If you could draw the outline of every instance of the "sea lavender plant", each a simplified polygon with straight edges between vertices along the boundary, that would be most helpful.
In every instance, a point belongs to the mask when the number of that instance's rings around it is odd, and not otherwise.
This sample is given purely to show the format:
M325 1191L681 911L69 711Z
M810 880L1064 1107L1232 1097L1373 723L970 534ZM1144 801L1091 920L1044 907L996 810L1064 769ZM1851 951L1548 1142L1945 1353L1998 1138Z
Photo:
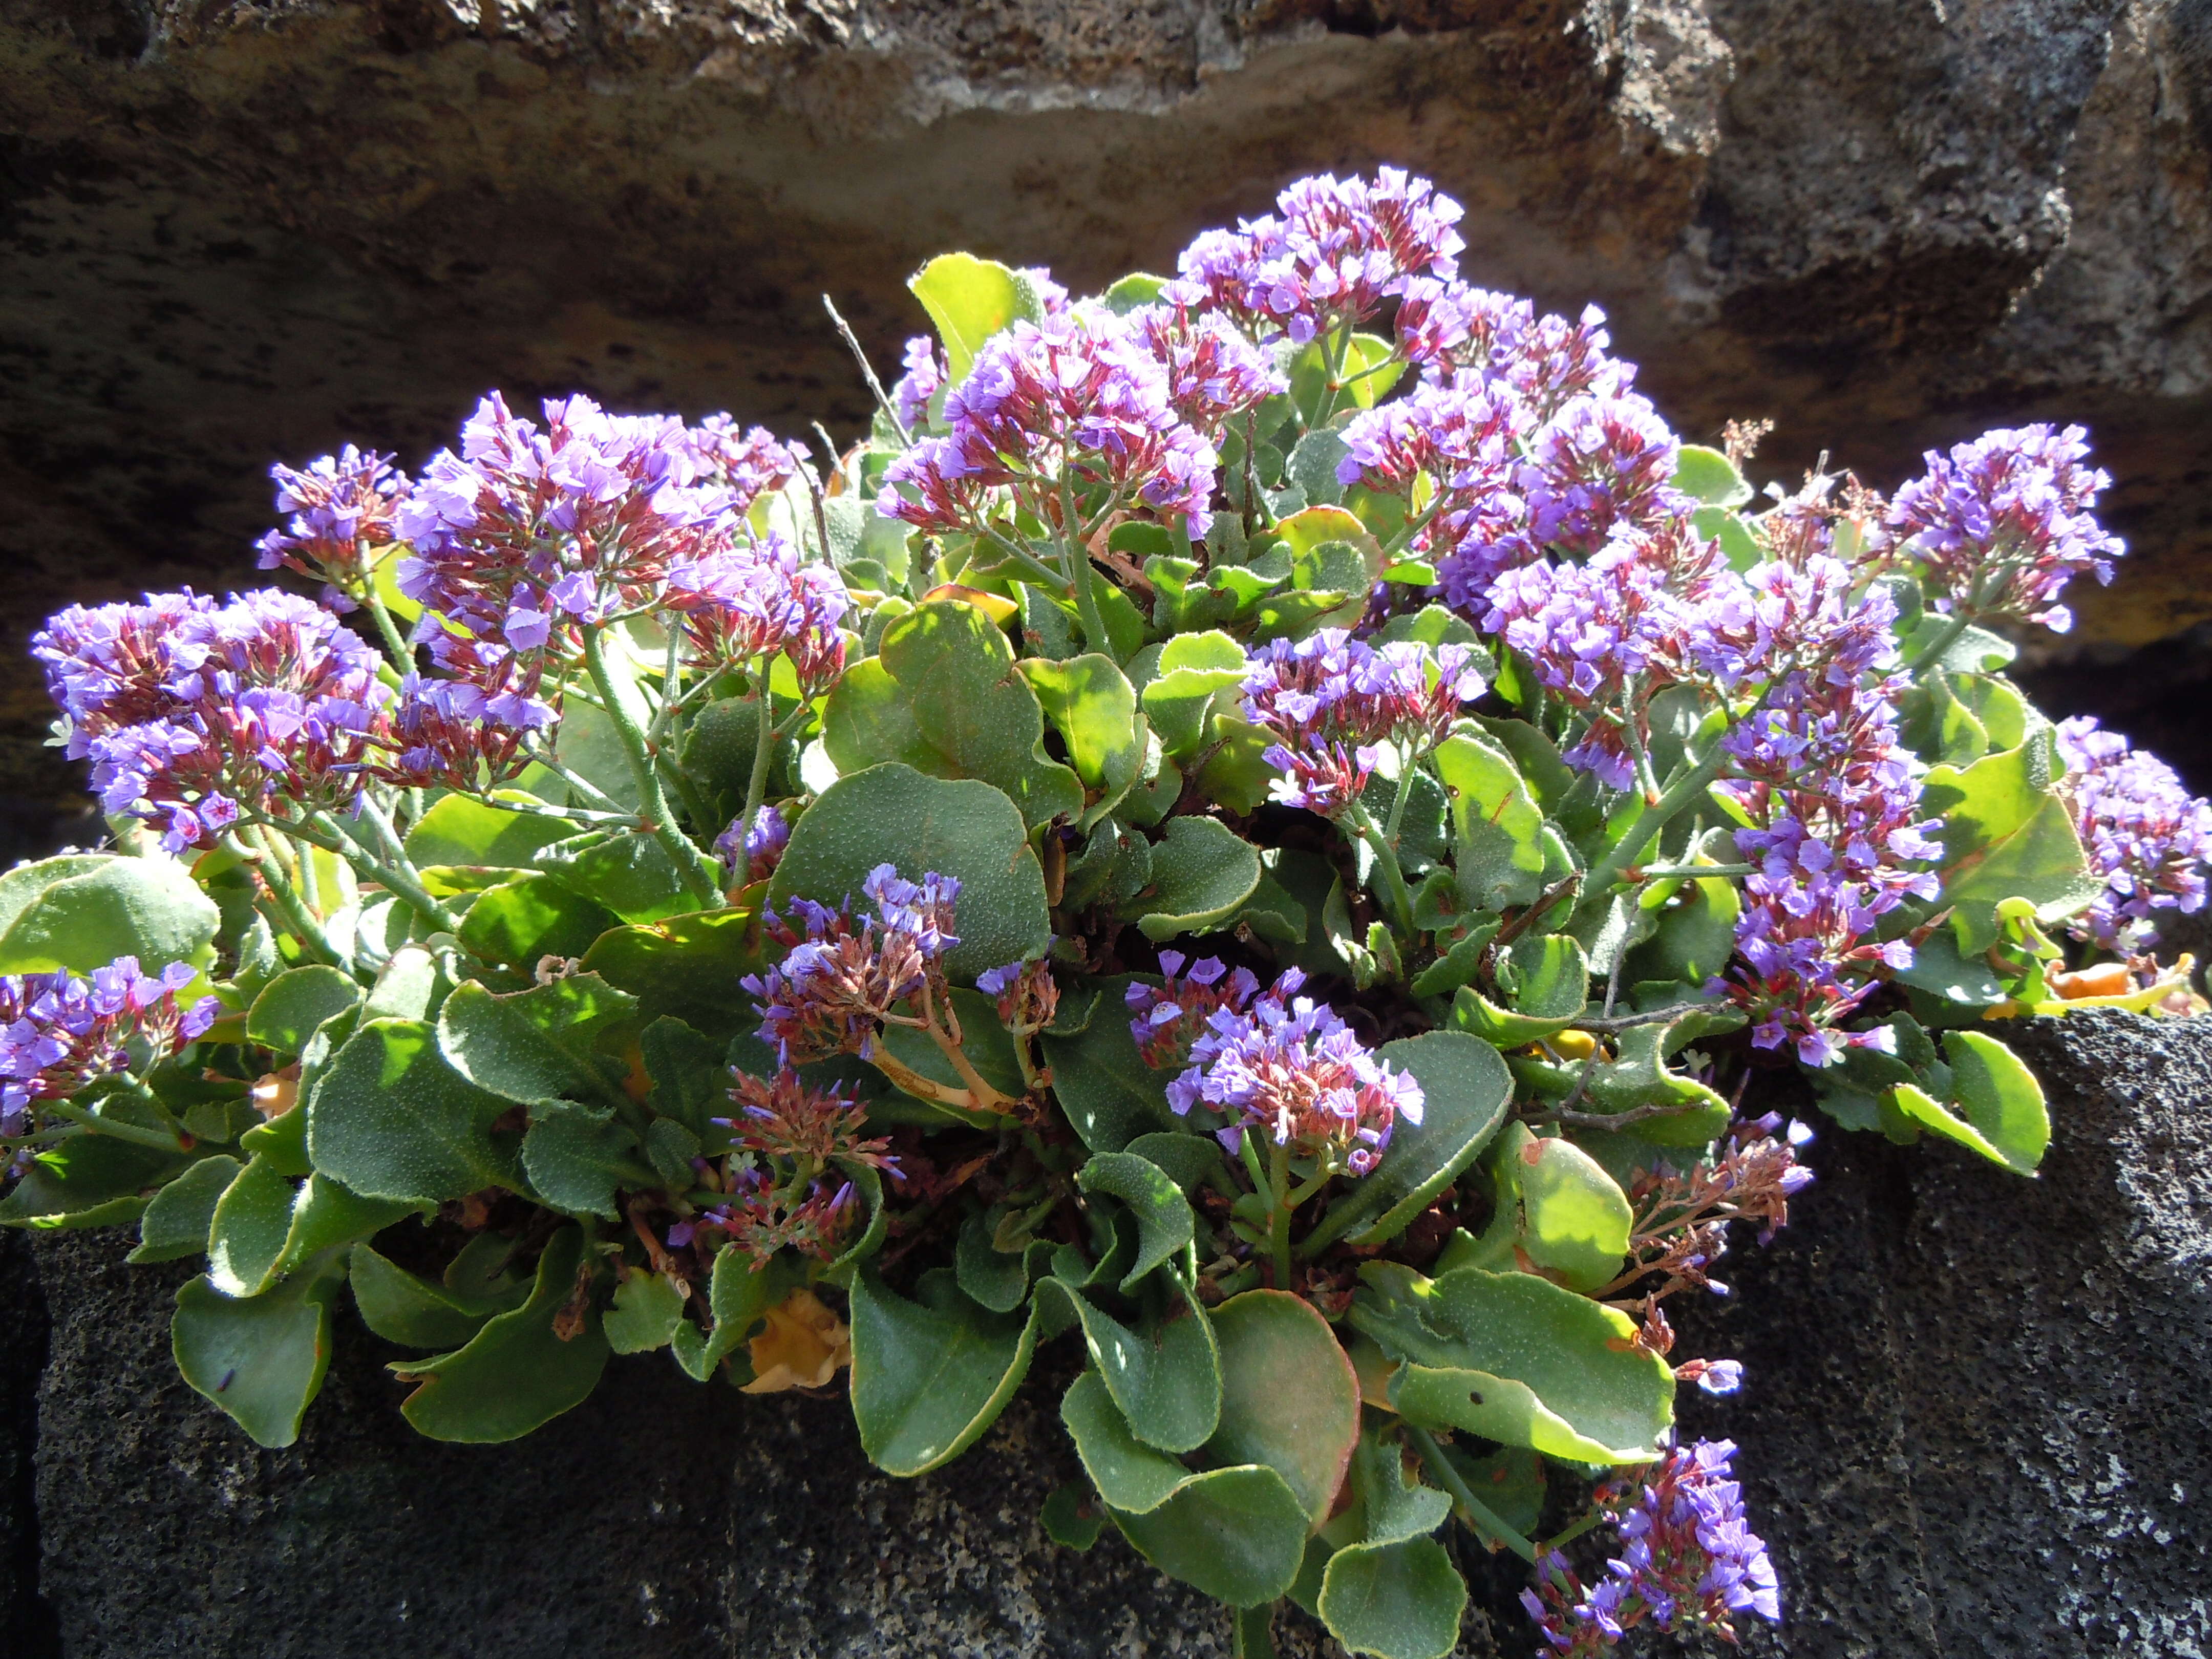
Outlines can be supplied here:
M2040 1086L2002 1038L2008 1018L2094 1005L2187 1012L2193 963L2154 957L2157 924L2202 908L2212 813L2155 760L2087 720L2051 725L2003 674L2010 626L2063 623L2064 584L2118 556L2079 429L2001 431L1937 455L1888 502L1846 474L1750 485L1753 427L1709 450L1672 431L1592 308L1570 318L1461 281L1462 210L1432 183L1389 170L1293 183L1266 213L1086 297L1036 269L949 254L912 282L930 318L864 439L823 459L737 418L611 413L579 395L520 416L495 392L419 467L357 447L283 469L264 567L323 588L68 608L34 637L67 753L90 764L117 845L24 866L0 881L0 1223L138 1224L142 1260L207 1255L178 1301L174 1348L185 1378L264 1444L289 1444L323 1374L341 1285L380 1337L443 1355L399 1366L416 1427L459 1442L514 1437L582 1400L611 1352L660 1352L696 1380L848 1392L864 1449L894 1475L938 1468L986 1431L1044 1342L1082 1343L1061 1411L1088 1483L1047 1503L1047 1530L1087 1548L1103 1517L1154 1565L1230 1603L1238 1652L1260 1656L1285 1596L1363 1654L1440 1659L1456 1647L1466 1593L1443 1531L1528 1564L1530 1609L1553 1651L1595 1654L1644 1626L1728 1636L1781 1606L1723 1443L1675 1439L1676 1390L1727 1399L1747 1384L1734 1358L1672 1356L1671 1297L1715 1293L1733 1224L1771 1238L1811 1180L1808 1129L1760 1103L1791 1073L1835 1121L2033 1170L2051 1134ZM1590 1503L1547 1509L1546 1462L1601 1473ZM1578 1540L1609 1525L1620 1543L1595 1574Z

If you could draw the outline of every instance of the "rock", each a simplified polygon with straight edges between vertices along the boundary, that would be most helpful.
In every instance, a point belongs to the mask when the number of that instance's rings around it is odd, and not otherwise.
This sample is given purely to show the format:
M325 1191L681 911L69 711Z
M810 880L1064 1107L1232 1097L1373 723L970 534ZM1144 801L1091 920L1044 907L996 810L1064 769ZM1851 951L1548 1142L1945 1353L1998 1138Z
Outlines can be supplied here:
M1884 487L1908 474L1921 447L2029 416L2087 419L2119 483L2112 518L2136 547L2123 583L2085 601L2065 690L2082 706L2121 709L2130 687L2166 684L2170 653L2140 650L2212 622L2198 570L2212 520L2191 482L2212 451L2199 410L2212 383L2211 13L2193 0L2032 0L1949 9L1907 0L1839 8L1815 0L0 0L0 269L11 396L0 414L0 548L17 580L14 633L0 650L0 842L50 842L58 804L80 802L74 771L37 746L48 711L18 650L22 632L55 605L161 584L243 582L269 508L264 466L355 439L420 460L488 385L522 396L581 387L614 402L853 430L866 410L817 297L832 291L880 363L924 321L900 284L923 256L954 246L1054 267L1079 287L1169 260L1196 228L1257 210L1301 171L1395 162L1430 172L1468 204L1469 275L1566 307L1595 298L1681 430L1710 438L1731 415L1778 416L1765 468L1790 480L1824 449ZM2212 754L2177 726L2178 757L2212 779Z
M400 1419L386 1348L345 1316L329 1382L295 1449L262 1451L176 1379L166 1350L169 1299L182 1269L128 1267L118 1237L58 1234L35 1244L53 1338L37 1401L39 1584L54 1623L4 1626L24 1659L258 1655L374 1659L390 1653L635 1659L1222 1655L1224 1617L1148 1569L1112 1535L1080 1557L1048 1543L1034 1519L1044 1493L1079 1471L1054 1409L1073 1352L1051 1349L998 1430L945 1472L896 1482L866 1465L842 1400L749 1399L685 1382L659 1355L619 1362L589 1403L514 1446L471 1449L422 1441ZM1774 1547L1790 1622L1749 1635L1747 1650L1796 1659L2201 1655L2212 1642L2212 1533L2196 1515L2212 1481L2212 1025L2090 1013L2019 1034L2049 1086L2058 1131L2040 1180L2021 1182L1934 1144L1904 1149L1833 1131L1815 1147L1820 1175L1773 1246L1731 1257L1733 1298L1682 1312L1680 1353L1742 1358L1750 1381L1734 1401L1686 1402L1688 1431L1738 1440L1753 1522ZM1511 1559L1481 1565L1462 1653L1474 1659L1529 1651ZM1286 1614L1279 1634L1287 1659L1328 1650L1310 1624ZM24 1425L33 1404L20 1389L5 1397L5 1422Z
M1820 1178L1793 1206L1793 1225L1765 1252L1744 1248L1727 1263L1735 1296L1686 1319L1680 1352L1741 1357L1747 1386L1735 1401L1694 1401L1686 1414L1697 1431L1737 1439L1753 1522L1774 1547L1790 1622L1753 1650L1812 1659L2199 1656L2212 1647L2212 1529L2202 1515L2212 1466L2212 1019L2167 1023L2099 1012L2022 1028L2015 1045L2045 1082L2056 1135L2038 1180L2025 1182L1930 1141L1907 1149L1832 1131L1816 1147Z

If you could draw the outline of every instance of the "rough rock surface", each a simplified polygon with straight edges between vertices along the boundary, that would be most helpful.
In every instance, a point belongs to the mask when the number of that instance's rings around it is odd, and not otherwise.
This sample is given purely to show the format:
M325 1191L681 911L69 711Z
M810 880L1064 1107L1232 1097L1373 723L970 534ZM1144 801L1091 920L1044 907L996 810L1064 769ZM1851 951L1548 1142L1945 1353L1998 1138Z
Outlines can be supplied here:
M2 1626L21 1659L151 1659L151 1656L574 1656L574 1659L892 1659L1223 1654L1226 1621L1109 1539L1080 1557L1042 1540L1035 1505L1076 1467L1051 1408L1062 1377L1049 1361L981 1448L939 1475L899 1483L866 1467L842 1401L743 1401L686 1382L659 1358L623 1361L587 1406L509 1448L441 1447L405 1429L378 1342L347 1321L329 1382L297 1449L259 1451L176 1380L166 1354L168 1299L179 1270L127 1267L115 1239L54 1235L35 1247L53 1338L36 1405L40 1614ZM1779 1636L1754 1632L1747 1650L1797 1659L2199 1658L2212 1647L2212 1534L2200 1514L2212 1473L2212 1020L2165 1024L2094 1014L2021 1034L2051 1090L2058 1133L2039 1181L2027 1183L1942 1149L1831 1133L1817 1147L1821 1177L1774 1246L1732 1259L1735 1297L1683 1319L1683 1352L1741 1356L1751 1381L1737 1401L1692 1403L1692 1430L1738 1439L1754 1522L1775 1548L1790 1617ZM1504 1562L1471 1610L1462 1653L1474 1659L1528 1650ZM1285 1656L1318 1655L1326 1646L1302 1620L1284 1620ZM0 1312L38 1323L17 1279ZM33 1402L15 1391L0 1419L21 1428ZM17 1517L9 1562L30 1548Z
M37 843L75 780L35 744L46 714L16 646L53 604L161 583L240 580L268 511L264 466L356 438L419 460L488 384L522 395L580 386L614 401L850 429L864 409L817 297L834 291L880 362L922 320L900 283L922 256L953 246L1054 266L1078 285L1167 260L1196 228L1255 210L1300 171L1395 161L1430 171L1469 205L1470 274L1565 306L1595 298L1685 432L1710 437L1729 415L1779 416L1766 461L1786 477L1824 448L1887 486L1924 446L2031 416L2087 419L2120 483L2113 516L2137 548L2122 586L2085 602L2067 701L2119 711L2212 778L2212 746L2143 694L2212 675L2212 595L2197 578L2212 533L2198 480L2212 460L2212 6L2177 0L0 0L0 551L15 580L0 664L0 838ZM2150 641L2195 642L2112 663Z

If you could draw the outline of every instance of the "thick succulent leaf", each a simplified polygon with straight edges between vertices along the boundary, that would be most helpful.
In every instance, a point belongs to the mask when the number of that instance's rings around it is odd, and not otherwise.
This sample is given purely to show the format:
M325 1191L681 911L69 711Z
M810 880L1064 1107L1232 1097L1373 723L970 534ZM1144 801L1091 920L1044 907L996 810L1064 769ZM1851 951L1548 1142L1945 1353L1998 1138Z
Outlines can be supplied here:
M1075 827L1086 830L1117 805L1142 772L1146 751L1146 726L1138 712L1136 694L1119 666L1109 658L1095 652L1058 662L1027 658L1017 665L1038 697L1045 713L1066 743L1069 761L1084 787L1086 804Z
M645 925L699 908L672 858L655 836L636 830L594 830L538 849L533 860L541 871L578 896L612 912L622 921ZM571 915L567 926L578 933L593 920L586 910Z
M584 1243L579 1229L563 1226L550 1237L541 1256L530 1298L520 1307L493 1316L461 1349L448 1354L393 1367L401 1376L422 1381L402 1405L403 1413L417 1431L433 1438L478 1444L516 1439L583 1401L596 1385L610 1352L599 1312L586 1301L580 1324L564 1336L560 1317L575 1298Z
M1244 648L1225 632L1210 631L1176 635L1160 647L1154 674L1142 687L1143 708L1167 756L1176 759L1194 754L1205 743L1206 716L1217 693L1239 686L1249 670Z
M1085 791L1075 772L1050 758L1043 749L1043 714L1037 694L1019 671L1004 634L971 605L935 600L898 619L884 634L878 655L852 665L827 698L823 713L823 744L842 774L853 774L880 763L897 762L938 778L980 780L999 788L1015 803L1028 827L1079 816L1085 808Z
M1161 941L1182 933L1212 931L1234 914L1253 894L1261 877L1257 849L1218 820L1188 815L1170 820L1160 840L1152 847L1149 881L1144 889L1123 904L1122 911L1152 940Z
M916 1475L943 1465L965 1449L991 1425L1026 1373L1037 1336L1036 1311L1024 1321L992 1314L963 1295L950 1273L939 1270L922 1278L922 1302L910 1301L885 1288L872 1273L860 1273L852 1286L852 1403L864 1450L877 1466L895 1475Z
M1597 1111L1619 1114L1647 1105L1664 1105L1676 1109L1636 1123L1634 1132L1639 1138L1666 1146L1702 1146L1723 1131L1732 1115L1727 1101L1706 1085L1670 1068L1669 1059L1697 1037L1736 1029L1745 1021L1740 1011L1717 1005L1692 1009L1675 1020L1633 1027L1616 1036L1612 1060L1592 1059L1588 1098Z
M492 1126L512 1109L512 1101L474 1085L440 1054L433 1028L418 1020L379 1019L364 1024L339 1051L305 1108L307 1148L314 1166L362 1195L429 1206L495 1186L520 1189L519 1134Z
M677 1018L720 1042L757 1026L758 1014L739 981L765 966L758 912L751 908L734 907L722 910L687 915L651 926L620 927L601 935L582 957L582 968L638 999L638 1018L647 1024L665 1017Z
M1137 1439L1099 1371L1086 1368L1062 1398L1061 1416L1087 1472L1104 1502L1113 1509L1133 1515L1156 1510L1191 1479L1193 1473L1182 1462Z
M747 1340L769 1312L803 1282L803 1275L782 1255L759 1266L746 1251L727 1245L716 1255L709 1278L708 1303L714 1327L704 1334L688 1320L678 1325L671 1343L679 1366L696 1381L706 1381L738 1344Z
M447 865L528 869L538 849L577 834L581 826L547 815L504 811L461 793L441 796L410 830L404 842L409 859L417 866Z
M945 958L953 976L967 980L1000 964L1042 953L1051 932L1042 869L1028 845L1021 815L1004 793L987 782L935 779L903 764L872 766L835 782L802 814L769 888L769 903L780 910L800 896L833 905L848 895L865 909L861 886L872 869L888 861L911 880L932 871L961 880L954 926L961 942Z
M1165 1084L1173 1073L1154 1069L1145 1061L1130 1032L1124 997L1133 977L1118 976L1097 982L1096 988L1080 994L1096 998L1090 1018L1075 1036L1059 1036L1048 1029L1041 1043L1054 1077L1056 1097L1073 1126L1093 1153L1122 1151L1139 1135L1170 1129L1178 1122L1166 1100Z
M438 1034L441 1050L455 1071L478 1087L519 1103L532 1103L551 1097L599 1091L605 1086L593 1062L594 1053L632 1024L637 1000L592 973L579 973L514 994L495 994L476 981L464 983L447 998L439 1014Z
M1205 1449L1215 1465L1261 1464L1274 1469L1287 1483L1316 1528L1328 1517L1360 1431L1359 1391L1357 1376L1328 1323L1312 1304L1288 1292L1263 1289L1246 1291L1226 1301L1212 1314L1224 1380L1220 1421Z
M209 1248L210 1227L217 1203L244 1165L232 1157L216 1155L191 1164L154 1195L140 1218L141 1242L127 1259L137 1264L174 1260L200 1254Z
M1726 507L1737 507L1752 500L1753 490L1735 465L1724 453L1701 446L1683 445L1679 452L1677 466L1672 480L1673 486L1702 504Z
M1078 1172L1078 1185L1086 1193L1108 1193L1127 1206L1140 1231L1137 1256L1120 1283L1125 1295L1156 1267L1192 1244L1196 1226L1191 1206L1175 1181L1159 1168L1137 1154L1125 1152L1095 1153Z
M0 1204L0 1224L76 1228L125 1224L138 1218L147 1206L143 1194L159 1188L195 1161L190 1153L171 1153L98 1134L72 1135L34 1154Z
M246 1015L246 1035L250 1042L297 1055L324 1021L360 1004L362 988L352 977L332 967L316 965L291 969L277 975L261 992Z
M1418 1477L1409 1478L1404 1452L1394 1426L1386 1432L1385 1425L1393 1422L1378 1413L1370 1414L1352 1457L1350 1475L1359 1507L1362 1538L1368 1543L1388 1543L1429 1534L1441 1526L1451 1512L1452 1500L1445 1492L1421 1483Z
M2039 920L2057 921L2092 902L2102 885L2090 872L2066 806L2050 789L2059 766L2049 732L2039 732L2014 748L1990 755L1964 769L1940 766L1928 773L1922 801L1926 815L1942 818L1939 905L1950 907L1962 953L1971 957L1987 950L1999 936L1996 905L2007 898L2025 897L2034 902Z
M1318 1600L1319 1614L1333 1635L1354 1654L1376 1656L1376 1659L1445 1659L1456 1650L1468 1591L1443 1547L1433 1538L1418 1537L1388 1542L1349 1545L1330 1558Z
M1556 1034L1583 1016L1588 1004L1589 962L1578 941L1564 934L1528 935L1518 940L1502 955L1498 964L1500 986L1510 1006L1502 1007L1470 986L1461 990L1455 1001L1455 1023L1474 1035L1500 1048L1516 1048Z
M208 1242L210 1284L222 1294L234 1297L251 1297L267 1287L282 1258L290 1231L295 1192L293 1183L265 1158L252 1158L222 1196L214 1211Z
M1164 1572L1234 1607L1255 1607L1276 1600L1291 1586L1304 1558L1309 1520L1291 1488L1273 1469L1258 1465L1216 1469L1192 1478L1157 1508L1143 1515L1111 1510L1117 1525L1139 1553Z
M1220 1359L1210 1318L1179 1280L1175 1281L1176 1297L1133 1328L1101 1307L1086 1294L1056 1277L1040 1282L1037 1303L1076 1316L1091 1364L1103 1376L1110 1393L1139 1437L1164 1452L1189 1452L1206 1442L1218 1425L1222 1397Z
M462 919L458 938L464 947L480 959L528 973L546 956L569 958L583 957L602 935L621 926L623 919L605 905L548 873L522 872L480 893Z
M104 857L94 867L84 867L82 855L69 855L29 869L56 868L56 878L40 886L0 934L0 972L23 973L63 969L85 974L123 955L136 955L143 969L153 973L173 963L194 960L213 942L221 925L221 912L178 860L166 857ZM28 883L28 871L16 872L17 896Z
M1567 872L1556 838L1547 839L1543 814L1509 754L1488 742L1464 734L1449 738L1437 750L1432 762L1450 799L1461 896L1469 907L1491 912L1530 902Z
M368 1328L378 1336L403 1346L425 1349L452 1350L465 1346L494 1315L512 1310L526 1297L528 1286L515 1282L497 1294L473 1295L421 1279L391 1262L366 1243L354 1244L349 1254L351 1285L356 1308Z
M647 1025L640 1037L640 1058L650 1083L649 1102L658 1118L684 1126L696 1137L707 1133L713 1116L727 1115L730 1075L721 1047L678 1018L662 1018Z
M239 1300L224 1296L203 1278L191 1280L179 1290L172 1328L173 1353L184 1380L234 1419L258 1444L278 1449L295 1443L305 1411L320 1389L331 1355L331 1303L344 1277L343 1255L334 1252L306 1264L285 1281L261 1295Z
M1496 1201L1493 1218L1469 1264L1510 1269L1516 1248L1572 1289L1591 1291L1619 1273L1626 1249L1632 1213L1626 1195L1606 1170L1580 1147L1563 1138L1538 1138L1522 1124L1510 1124L1490 1152Z
M950 253L933 258L908 281L908 287L932 318L945 349L951 385L964 380L982 343L1022 314L1022 295L1014 271L1000 263L963 253Z
M1463 1267L1430 1281L1407 1269L1373 1264L1349 1316L1352 1323L1406 1363L1390 1384L1396 1407L1407 1419L1428 1427L1454 1428L1574 1461L1602 1463L1639 1462L1656 1456L1657 1436L1672 1422L1673 1375L1662 1358L1634 1346L1636 1326L1623 1314L1532 1275Z
M2002 1042L1978 1032L1960 1030L1947 1034L1944 1040L1950 1066L1955 1113L1913 1084L1899 1085L1894 1091L1893 1103L1913 1121L2021 1174L2033 1175L2049 1143L2051 1129L2040 1082Z
M665 1274L641 1271L631 1273L616 1290L612 1307L601 1321L611 1351L618 1355L647 1352L669 1345L683 1319L686 1296L677 1282Z
M1363 1248L1380 1244L1402 1231L1479 1155L1502 1125L1513 1092L1512 1077L1494 1047L1461 1032L1440 1031L1392 1041L1379 1050L1380 1058L1412 1074L1423 1088L1425 1102L1421 1123L1398 1122L1382 1161L1331 1210L1328 1223L1338 1236L1348 1231Z
M550 1207L571 1215L620 1219L615 1194L617 1188L649 1188L660 1184L656 1172L644 1165L635 1135L609 1108L562 1100L548 1100L535 1107L520 1149L521 1162L532 1191Z

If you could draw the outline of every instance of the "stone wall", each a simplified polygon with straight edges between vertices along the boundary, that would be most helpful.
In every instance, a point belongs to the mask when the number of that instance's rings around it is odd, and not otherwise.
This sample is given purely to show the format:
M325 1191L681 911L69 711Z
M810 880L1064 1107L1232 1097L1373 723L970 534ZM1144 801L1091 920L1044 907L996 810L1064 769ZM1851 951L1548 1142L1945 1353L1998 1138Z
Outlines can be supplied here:
M18 650L34 620L64 599L247 579L249 539L268 523L265 465L356 438L421 459L487 385L522 395L582 387L615 402L851 430L866 411L818 299L833 291L881 362L923 321L901 283L922 257L952 246L1055 267L1079 286L1167 261L1197 228L1257 210L1300 171L1396 162L1430 171L1468 205L1469 274L1564 307L1601 301L1650 388L1689 435L1711 438L1730 415L1778 416L1768 468L1788 477L1823 450L1893 485L1923 446L2031 416L2086 419L2119 483L2112 516L2136 547L2120 586L2082 599L2083 629L2048 672L2065 706L2110 709L2212 783L2212 746L2175 693L2212 674L2212 519L2200 483L2212 460L2211 4L2169 0L0 0L0 551L13 581L0 653L0 840L39 845L76 781L36 743L48 714Z
M381 1345L344 1317L328 1385L294 1449L262 1451L175 1378L167 1355L167 1300L182 1269L127 1267L116 1238L52 1235L0 1256L12 1455L35 1419L35 1539L25 1534L28 1462L6 1463L10 1659L1132 1659L1225 1653L1226 1620L1109 1538L1080 1557L1042 1539L1035 1506L1077 1467L1054 1409L1073 1356L1050 1351L1006 1419L969 1457L920 1481L892 1481L866 1465L842 1400L750 1399L684 1381L661 1355L619 1361L588 1404L513 1447L439 1446L405 1429ZM1775 1548L1790 1622L1747 1650L1790 1659L2197 1659L2212 1647L2212 1019L2172 1024L2095 1013L2021 1033L2051 1091L2057 1133L2040 1179L2026 1182L1932 1144L1908 1149L1833 1132L1814 1148L1820 1175L1773 1246L1730 1259L1733 1298L1683 1314L1683 1352L1743 1358L1749 1383L1734 1401L1687 1401L1693 1431L1738 1439L1753 1520ZM1480 1574L1461 1652L1470 1659L1529 1653L1510 1558ZM1327 1645L1295 1615L1279 1632L1286 1656L1318 1656ZM28 1391L42 1292L53 1328L35 1399Z

